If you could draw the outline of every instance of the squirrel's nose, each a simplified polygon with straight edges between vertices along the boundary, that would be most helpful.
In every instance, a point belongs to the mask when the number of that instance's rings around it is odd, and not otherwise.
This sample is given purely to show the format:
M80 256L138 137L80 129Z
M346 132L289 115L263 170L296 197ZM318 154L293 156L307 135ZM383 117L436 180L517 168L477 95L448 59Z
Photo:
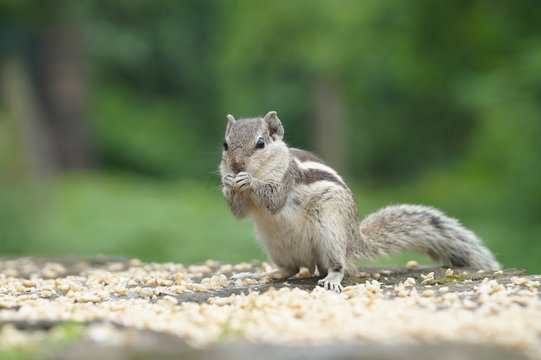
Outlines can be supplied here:
M232 161L231 164L231 169L236 173L238 173L245 170L245 163L242 161Z

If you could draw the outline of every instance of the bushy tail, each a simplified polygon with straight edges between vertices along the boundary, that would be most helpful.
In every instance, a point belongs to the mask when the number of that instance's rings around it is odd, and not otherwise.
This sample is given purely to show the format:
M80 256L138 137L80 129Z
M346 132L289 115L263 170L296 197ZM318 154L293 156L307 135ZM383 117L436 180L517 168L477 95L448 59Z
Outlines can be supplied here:
M461 225L458 220L448 217L437 209L425 206L411 205L395 205L381 209L365 218L360 225L362 240L362 252L372 255L381 255L398 252L413 251L426 254L434 260L446 265L461 267L473 267L481 269L494 270L500 269L500 265L489 250L485 247L480 239L472 232Z

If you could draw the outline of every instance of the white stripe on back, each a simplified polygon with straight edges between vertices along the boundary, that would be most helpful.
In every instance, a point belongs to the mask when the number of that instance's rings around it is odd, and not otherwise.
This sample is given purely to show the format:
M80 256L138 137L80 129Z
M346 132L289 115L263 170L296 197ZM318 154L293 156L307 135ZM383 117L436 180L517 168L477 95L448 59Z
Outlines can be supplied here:
M342 178L338 175L336 171L330 167L324 164L312 161L301 162L298 158L294 157L295 161L296 161L298 166L303 170L311 170L309 169L320 170L329 173L335 176L339 181L344 182Z

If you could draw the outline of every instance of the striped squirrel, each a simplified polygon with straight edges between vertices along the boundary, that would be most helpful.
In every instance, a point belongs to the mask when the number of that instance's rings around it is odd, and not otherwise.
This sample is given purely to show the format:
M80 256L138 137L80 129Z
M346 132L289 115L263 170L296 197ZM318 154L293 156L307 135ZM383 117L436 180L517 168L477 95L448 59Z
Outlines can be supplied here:
M257 278L278 273L290 278L305 266L312 275L317 269L322 278L317 285L339 292L343 289L341 283L344 275L355 274L354 259L365 259L396 252L411 251L421 252L446 265L473 267L483 269L498 270L500 266L491 253L474 233L466 229L456 220L431 207L415 205L394 205L383 208L359 222L356 205L351 191L336 171L310 152L289 147L283 142L284 129L276 113L272 111L262 117L235 120L232 115L227 115L228 120L220 169L223 186L222 191L232 212L237 218L252 217L257 235L269 256L280 271L268 274L238 274L236 278Z

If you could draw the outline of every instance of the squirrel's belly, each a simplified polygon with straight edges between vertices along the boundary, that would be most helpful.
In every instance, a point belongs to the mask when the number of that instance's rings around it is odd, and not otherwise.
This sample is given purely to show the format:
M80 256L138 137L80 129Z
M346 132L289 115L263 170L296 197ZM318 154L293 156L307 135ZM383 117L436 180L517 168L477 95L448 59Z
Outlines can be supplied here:
M317 264L317 241L318 235L315 227L304 214L301 209L286 206L279 213L272 215L262 210L258 209L252 213L253 220L258 237L270 257L277 265L281 266L297 268L302 266L307 267L312 267Z

